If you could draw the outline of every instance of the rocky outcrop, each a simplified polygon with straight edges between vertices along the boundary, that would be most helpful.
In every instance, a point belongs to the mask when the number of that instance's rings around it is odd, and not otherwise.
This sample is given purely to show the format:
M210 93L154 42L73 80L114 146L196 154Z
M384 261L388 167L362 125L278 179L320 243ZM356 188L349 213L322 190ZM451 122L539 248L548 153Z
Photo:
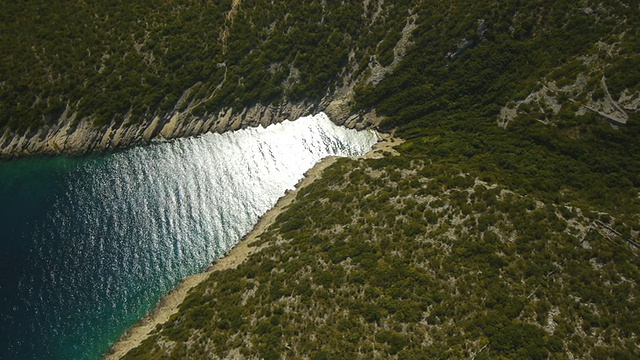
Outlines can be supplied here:
M90 152L98 152L111 149L147 144L155 140L167 140L198 135L208 132L225 132L248 127L263 126L324 111L336 124L359 129L374 126L378 119L372 114L358 115L351 114L347 97L329 96L317 103L285 103L277 106L259 104L239 110L230 108L202 117L195 117L187 111L183 112L175 111L163 117L158 116L135 124L126 123L99 127L94 126L91 118L80 119L68 107L55 125L42 127L37 130L20 134L5 132L0 137L0 157L8 158L35 155L50 155L61 154L78 155Z
M577 109L574 115L581 115L588 111L596 113L602 118L614 125L625 125L629 119L629 112L637 112L640 104L640 92L633 93L626 89L621 93L617 101L611 96L606 83L606 79L603 75L599 81L602 94L598 99L594 100L594 91L589 89L587 85L590 79L586 74L579 74L574 83L559 87L555 81L541 84L539 89L532 92L523 100L513 101L502 107L497 119L498 126L506 128L510 122L517 118L520 114L535 113L541 114L538 121L545 123L551 123L545 114L557 115L566 105L574 104ZM523 106L529 110L522 110Z

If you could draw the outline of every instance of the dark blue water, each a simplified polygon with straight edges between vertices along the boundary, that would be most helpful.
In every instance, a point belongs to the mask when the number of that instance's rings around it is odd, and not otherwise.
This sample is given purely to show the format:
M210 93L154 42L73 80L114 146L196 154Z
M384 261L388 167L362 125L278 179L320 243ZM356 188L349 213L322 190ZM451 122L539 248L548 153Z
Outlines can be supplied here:
M355 155L365 153L376 140L374 132L357 132L337 127L322 115L277 125L223 134L214 134L107 154L77 158L59 157L0 162L0 335L0 359L98 359L123 332L151 309L162 295L170 290L180 279L202 270L230 249L284 193L285 189L291 188L314 163L326 155Z

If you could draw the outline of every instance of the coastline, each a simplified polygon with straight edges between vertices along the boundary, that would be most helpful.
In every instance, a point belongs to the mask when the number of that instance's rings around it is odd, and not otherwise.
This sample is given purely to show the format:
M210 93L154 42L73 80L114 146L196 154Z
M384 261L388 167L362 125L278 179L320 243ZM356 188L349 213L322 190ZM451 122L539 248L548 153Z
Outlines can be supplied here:
M217 113L194 117L189 109L182 111L175 110L166 114L142 120L135 124L130 124L128 116L123 123L112 123L99 127L94 126L92 118L79 118L76 111L67 107L57 122L24 132L16 132L6 129L0 132L0 159L10 159L33 156L68 155L80 155L147 144L153 141L169 141L173 139L195 136L210 132L222 133L249 127L266 126L287 120L299 118L306 115L324 112L335 124L358 130L377 127L381 119L374 111L364 114L354 114L350 112L347 99L350 94L329 95L319 102L284 103L277 106L258 104L242 109L226 108Z
M265 230L272 225L279 214L294 201L299 191L321 177L324 170L335 162L339 157L331 156L323 159L314 165L296 185L294 190L286 192L259 220L252 230L237 243L226 255L219 259L202 272L188 277L178 283L175 288L161 298L156 307L125 332L109 349L100 359L107 360L121 359L126 353L140 345L157 325L165 323L172 315L176 313L190 290L205 280L214 272L234 268L241 264L253 253L259 251L261 247L250 247L249 245L256 241ZM393 147L402 143L402 139L394 138L390 135L378 133L379 139L369 152L361 156L352 158L378 158L383 157L385 152L397 154Z

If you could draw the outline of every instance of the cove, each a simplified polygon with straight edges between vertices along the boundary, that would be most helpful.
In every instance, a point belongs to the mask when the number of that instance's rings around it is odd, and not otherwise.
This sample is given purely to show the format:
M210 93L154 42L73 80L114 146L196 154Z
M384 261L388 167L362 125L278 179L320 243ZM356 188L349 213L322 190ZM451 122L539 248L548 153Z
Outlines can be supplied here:
M232 248L287 189L291 189L316 162L329 155L347 156L362 155L377 141L376 132L351 130L336 126L323 114L260 128L252 128L224 134L206 134L196 138L154 143L148 146L109 153L77 157L34 158L0 162L0 345L0 359L97 359L129 327L153 308L159 298L187 276L201 271Z

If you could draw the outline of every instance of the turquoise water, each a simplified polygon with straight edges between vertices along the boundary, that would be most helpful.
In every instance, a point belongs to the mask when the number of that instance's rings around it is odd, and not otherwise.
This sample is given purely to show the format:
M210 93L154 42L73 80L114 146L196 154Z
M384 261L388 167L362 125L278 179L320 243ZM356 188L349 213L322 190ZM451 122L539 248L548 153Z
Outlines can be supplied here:
M229 250L288 189L293 187L306 171L321 158L330 155L350 156L365 153L377 139L372 131L357 132L335 126L324 114L262 128L257 128L222 134L212 134L106 154L72 158L67 157L39 158L0 162L0 341L0 359L97 359L130 326L151 309L162 295L170 290L180 279L202 270Z

